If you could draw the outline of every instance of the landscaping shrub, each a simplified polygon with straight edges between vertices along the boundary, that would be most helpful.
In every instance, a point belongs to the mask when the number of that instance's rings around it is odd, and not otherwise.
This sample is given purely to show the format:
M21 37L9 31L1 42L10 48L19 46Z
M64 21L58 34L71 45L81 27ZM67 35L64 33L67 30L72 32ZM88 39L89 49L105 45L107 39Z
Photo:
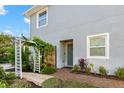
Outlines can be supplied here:
M30 62L24 61L23 60L22 66L22 70L25 72L31 72L32 70L30 64Z
M79 59L79 65L82 71L85 71L87 67L87 64L85 59Z
M4 64L9 62L8 61L7 57L1 57L0 55L0 64Z
M90 74L92 69L93 69L94 65L93 64L89 64L89 67L88 65L85 71L88 76Z
M102 75L107 75L108 73L108 72L105 68L104 66L100 66L99 69L99 73Z
M22 70L26 72L31 72L32 71L31 66L31 62L29 61L29 57L31 53L29 50L29 47L25 46L25 50L23 46L22 48Z
M4 69L1 67L0 68L0 80L12 80L17 78L17 75L16 77L15 73L10 72L6 74Z
M62 86L62 80L55 78L51 78L43 82L41 86L44 88L61 88Z
M0 80L4 80L6 78L6 74L3 68L4 67L0 67Z
M95 64L91 64L89 65L93 70L94 65Z
M124 68L119 67L118 69L117 67L117 72L116 70L115 75L119 78L120 78L124 79Z
M8 88L8 85L6 83L0 82L0 88Z
M86 74L89 75L91 71L91 67L87 67L86 70Z
M31 88L32 87L31 83L27 82L29 81L17 79L15 80L9 81L10 87L13 88Z
M46 65L44 62L43 65L42 63L40 68L41 68L42 71Z
M15 54L13 49L14 49L13 39L14 37L10 35L5 35L7 34L0 33L0 63L8 63L12 61L15 61L13 60L12 60L10 56L13 56Z
M17 78L18 77L14 74L16 73L9 72L11 73L7 73L6 76L6 80L13 80Z
M44 88L96 88L96 87L88 84L79 82L74 80L63 80L55 78L51 78L43 82L41 86Z
M56 72L56 68L55 67L51 67L46 65L41 71L41 73L46 74L54 74L52 73Z
M71 71L72 72L79 72L80 70L80 69L79 65L74 65Z

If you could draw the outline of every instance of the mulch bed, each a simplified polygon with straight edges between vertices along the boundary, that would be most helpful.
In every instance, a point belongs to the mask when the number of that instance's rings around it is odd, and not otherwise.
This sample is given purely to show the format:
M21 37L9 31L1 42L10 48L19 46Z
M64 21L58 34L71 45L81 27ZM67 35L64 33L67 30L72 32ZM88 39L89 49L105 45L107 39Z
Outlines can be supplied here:
M112 75L108 75L104 76L97 73L91 73L88 75L86 73L82 71L76 72L71 72L70 70L70 73L81 74L85 75L89 76L89 75L95 77L103 78L116 80L120 80L124 81L124 79L116 77L117 76Z
M52 74L52 76L53 76L60 79L65 80L75 80L80 82L89 84L95 86L103 88L124 88L124 80L122 80L114 76L104 77L106 76L101 76L100 74L96 74L96 75L93 73L92 73L89 75L85 74L87 73L81 72L75 73L71 73L71 69L65 68L60 68L62 69L58 69L56 73Z

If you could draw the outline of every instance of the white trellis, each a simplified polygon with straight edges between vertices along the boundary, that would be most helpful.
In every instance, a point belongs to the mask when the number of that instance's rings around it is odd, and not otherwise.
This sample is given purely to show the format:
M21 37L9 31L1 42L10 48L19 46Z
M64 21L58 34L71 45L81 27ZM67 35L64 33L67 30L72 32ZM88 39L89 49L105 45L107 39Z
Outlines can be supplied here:
M40 74L40 51L38 51L38 58L36 53L35 52L33 57L34 61L34 72L39 72Z
M20 77L21 79L22 77L22 55L21 50L22 52L21 48L22 50L21 46L22 48L21 39L20 38L16 38L15 43L15 71L16 75Z
M22 77L22 48L23 44L22 43L22 39L20 38L16 38L15 41L15 71L16 75L20 77L21 79ZM40 51L38 51L38 56L35 52L33 55L34 67L34 72L39 72L40 74Z

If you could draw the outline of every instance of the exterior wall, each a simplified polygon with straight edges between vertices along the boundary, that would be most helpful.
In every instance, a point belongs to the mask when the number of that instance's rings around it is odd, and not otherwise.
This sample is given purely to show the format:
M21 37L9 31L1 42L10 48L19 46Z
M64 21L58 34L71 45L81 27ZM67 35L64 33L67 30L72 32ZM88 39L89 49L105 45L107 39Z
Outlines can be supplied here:
M91 35L104 33L109 32L110 38L110 55L109 59L88 59L89 64L90 63L93 63L95 67L94 67L96 71L98 71L98 67L102 65L106 67L109 71L109 74L113 74L116 68L120 66L120 67L124 67L124 6L49 6L48 9L48 25L39 29L36 28L36 13L34 14L30 17L31 23L30 27L31 37L35 36L39 36L40 37L44 40L57 46L57 67L60 68L64 66L64 64L62 54L63 49L61 44L59 40L73 39L73 64L77 64L78 63L78 59L82 58L86 58L87 52L87 44L86 39L88 35Z

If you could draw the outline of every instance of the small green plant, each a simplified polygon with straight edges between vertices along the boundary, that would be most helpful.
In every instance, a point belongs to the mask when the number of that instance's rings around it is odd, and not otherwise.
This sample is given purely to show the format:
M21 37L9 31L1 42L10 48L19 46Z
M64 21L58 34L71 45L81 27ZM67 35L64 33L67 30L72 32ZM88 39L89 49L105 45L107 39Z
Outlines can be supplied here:
M6 83L0 82L0 88L8 88L8 85Z
M86 74L89 75L91 71L91 67L87 67L86 70Z
M115 70L115 75L119 78L120 78L124 79L124 68L119 67L119 69L118 67L116 72Z
M31 88L32 87L31 83L30 83L25 80L15 79L17 80L12 80L9 82L10 86L10 88Z
M44 62L43 65L42 63L40 68L41 68L42 71L46 65Z
M108 72L104 66L100 66L99 69L99 73L102 75L107 75L108 73Z
M44 88L61 88L62 86L62 80L60 79L55 78L51 78L43 82L41 86Z
M90 64L90 66L93 70L94 65L95 64Z
M80 70L80 66L78 65L74 65L71 71L72 72L79 72Z
M6 78L6 74L3 68L4 67L0 67L0 79L3 80Z
M92 69L93 69L94 65L93 64L89 64L89 67L88 65L85 71L88 76L90 74Z
M17 78L18 77L14 74L16 73L9 72L11 73L7 73L6 76L6 80L13 80Z
M46 74L52 74L56 72L56 68L55 67L51 67L46 65L41 71L41 73Z

